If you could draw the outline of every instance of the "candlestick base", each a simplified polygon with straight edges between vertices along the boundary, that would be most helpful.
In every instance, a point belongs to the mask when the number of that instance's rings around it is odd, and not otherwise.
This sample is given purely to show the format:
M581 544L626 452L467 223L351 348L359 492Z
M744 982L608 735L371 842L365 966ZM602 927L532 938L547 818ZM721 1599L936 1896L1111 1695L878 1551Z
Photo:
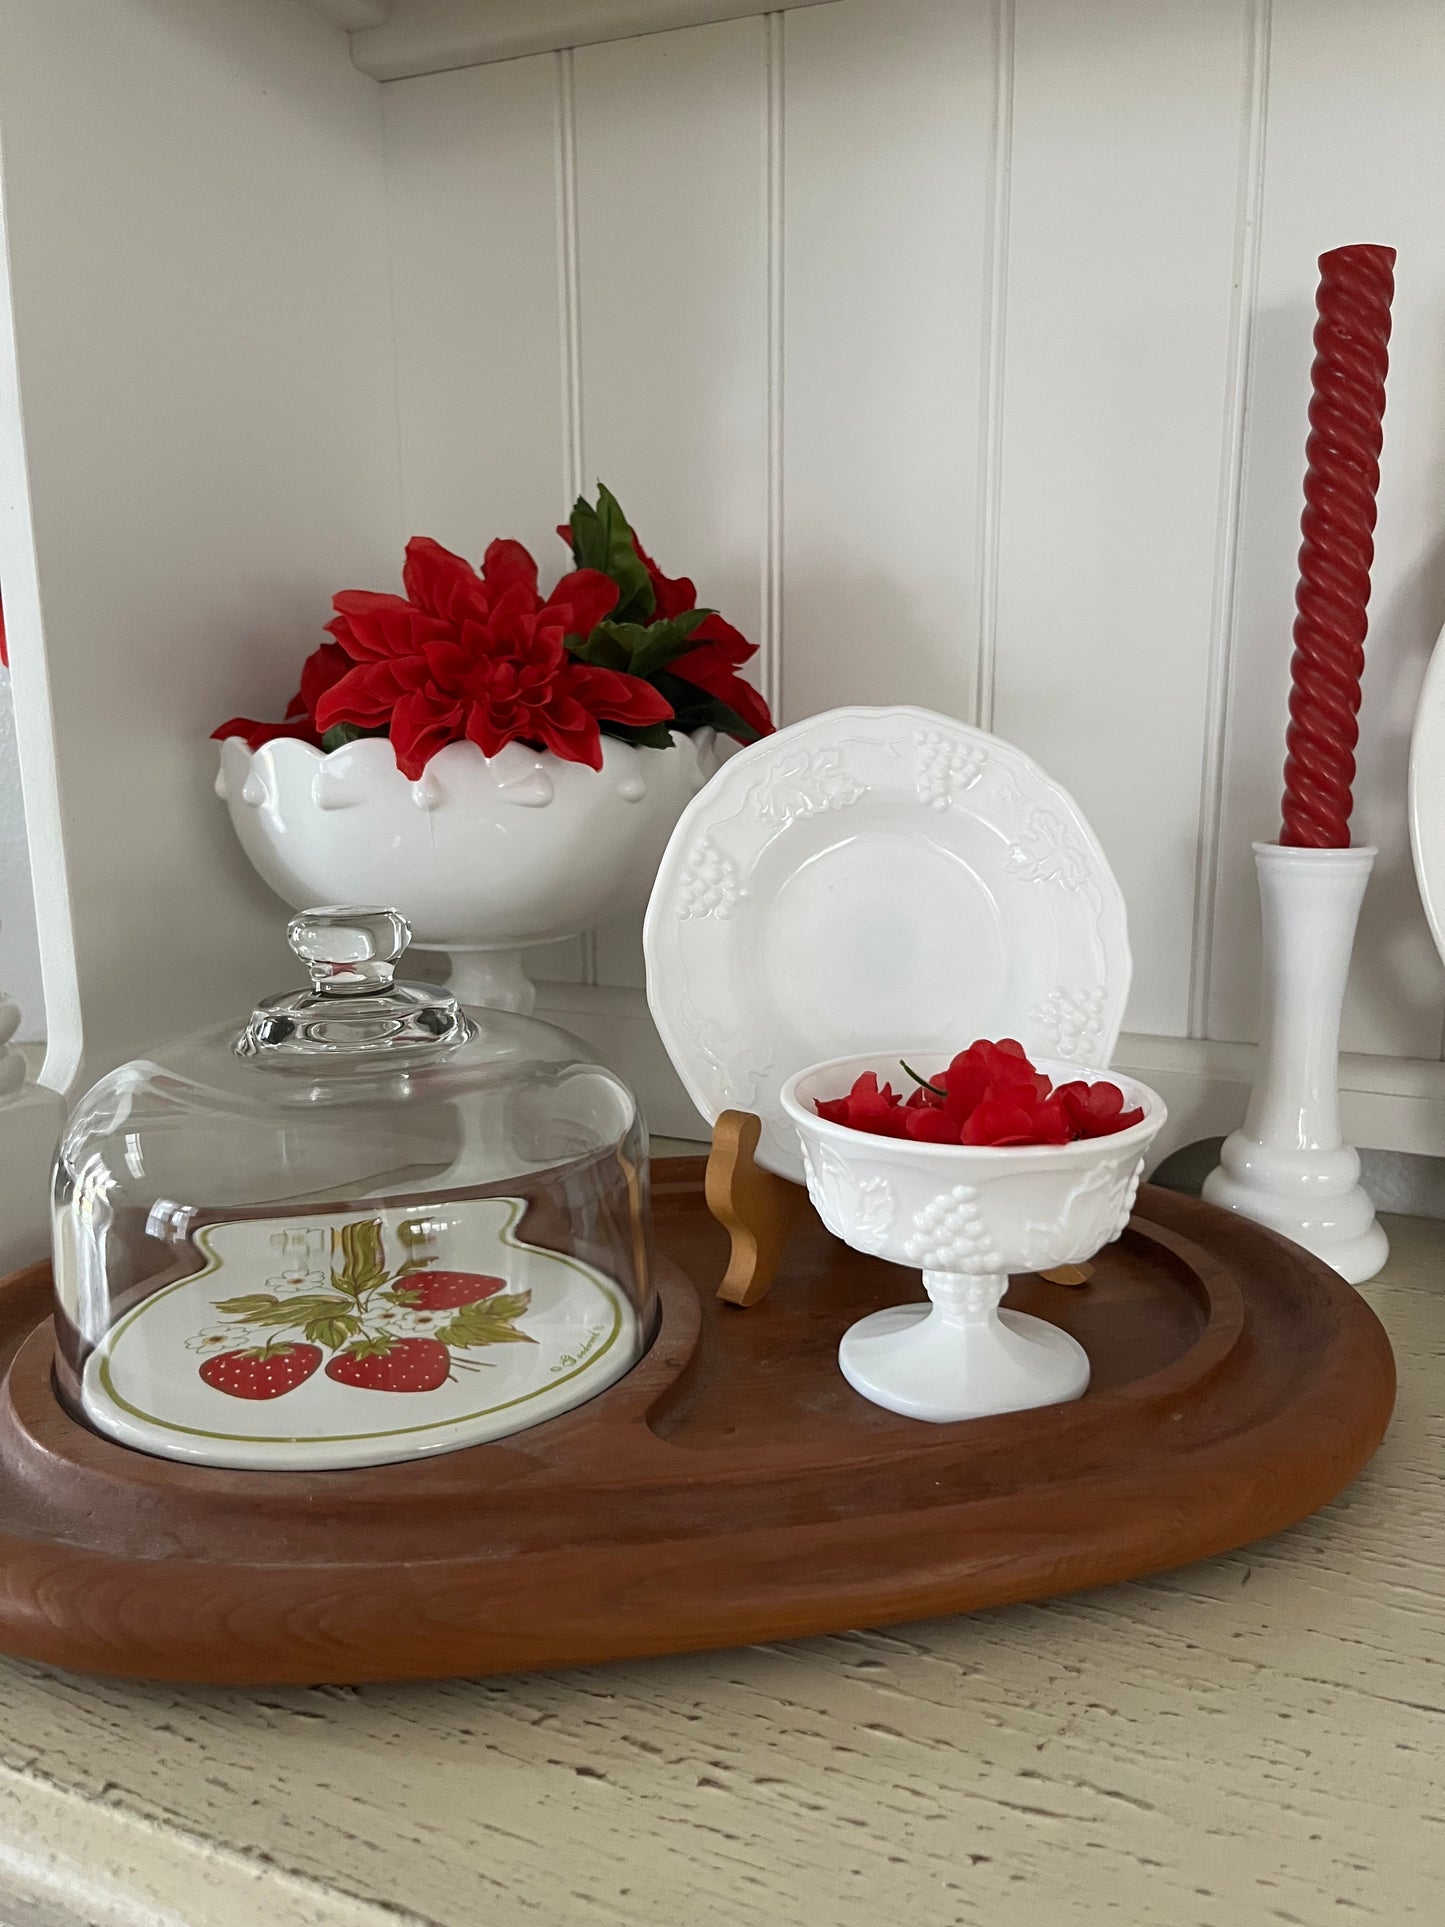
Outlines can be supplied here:
M1338 1109L1338 1045L1342 1003L1359 909L1376 853L1373 848L1317 849L1258 843L1254 846L1261 898L1264 960L1261 1037L1255 1081L1245 1124L1225 1140L1219 1165L1204 1183L1204 1198L1267 1226L1308 1249L1353 1285L1375 1276L1388 1257L1388 1243L1360 1181L1358 1152L1341 1140Z

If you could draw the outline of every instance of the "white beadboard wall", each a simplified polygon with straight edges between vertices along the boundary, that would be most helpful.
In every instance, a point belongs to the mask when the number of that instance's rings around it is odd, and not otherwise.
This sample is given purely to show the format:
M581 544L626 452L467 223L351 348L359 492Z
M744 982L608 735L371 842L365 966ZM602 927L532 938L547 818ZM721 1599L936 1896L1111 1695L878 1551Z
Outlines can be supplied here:
M112 684L122 707L149 688L155 740L278 696L331 583L388 582L410 531L477 555L494 533L516 534L560 570L554 523L599 475L620 493L652 550L762 644L757 675L785 720L843 701L923 702L1016 739L1073 789L1111 852L1129 901L1137 970L1124 1060L1167 1089L1183 1140L1236 1122L1250 1070L1259 950L1250 839L1276 833L1316 255L1351 239L1394 242L1400 257L1356 827L1382 850L1362 927L1344 1034L1347 1127L1366 1145L1445 1152L1445 979L1415 898L1404 812L1408 734L1423 667L1445 612L1445 20L1437 0L833 0L650 32L462 66L485 0L302 7L284 0L60 0L1 29L14 68L6 134L14 293L61 785L44 821L75 872L70 913L82 992L108 971L98 892L120 859L121 828L88 839L76 808L83 760L110 753L80 717L94 634L119 619L150 681ZM89 207L113 305L183 354L195 390L218 377L204 332L235 305L225 226L242 208L250 257L285 281L233 398L253 484L291 477L223 536L233 587L219 604L198 567L177 587L160 512L129 493L107 554L135 579L75 588L165 370L129 336L78 385L47 345L76 309ZM566 1020L646 1049L637 931L618 927L537 958ZM258 903L218 814L204 827L206 914L225 923L238 976L254 971ZM136 144L131 87L150 129L123 185L76 159L75 129L114 122L115 156ZM202 745L167 751L152 810L205 809ZM205 434L170 474L166 512L213 527L225 490L196 497ZM284 555L257 625L239 588L266 544ZM308 441L279 437L280 470L246 441L309 407ZM176 324L166 276L199 259L194 323ZM121 984L139 995L147 918L128 915ZM48 977L66 983L65 934L41 888ZM206 670L181 693L173 665L208 635ZM448 71L414 73L445 13ZM196 145L199 113L230 115L214 153ZM157 271L130 268L138 223ZM306 235L282 210L304 183ZM648 3L639 20L709 11ZM487 2L528 33L547 21ZM258 638L238 685L236 637ZM95 484L76 521L75 476ZM286 154L268 160L278 110Z
M1257 941L1250 839L1276 832L1316 255L1349 239L1393 241L1401 259L1356 822L1380 847L1346 1018L1346 1050L1439 1061L1445 982L1416 901L1403 808L1408 729L1426 656L1445 612L1440 473L1445 445L1445 12L1420 0L840 0L384 85L406 523L471 551L502 527L554 554L550 529L567 494L600 475L620 493L652 548L762 644L759 678L788 719L845 701L920 701L997 728L1072 787L1109 848L1128 896L1137 966L1129 1029L1149 1039L1250 1040L1256 1019ZM634 931L610 930L563 972L623 985L642 981Z

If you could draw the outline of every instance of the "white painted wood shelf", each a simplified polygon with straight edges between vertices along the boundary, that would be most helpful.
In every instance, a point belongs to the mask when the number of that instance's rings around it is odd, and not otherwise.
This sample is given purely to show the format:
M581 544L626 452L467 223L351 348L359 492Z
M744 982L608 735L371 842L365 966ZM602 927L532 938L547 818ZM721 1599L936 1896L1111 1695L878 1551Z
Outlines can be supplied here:
M345 1690L206 1691L79 1680L0 1661L0 1915L10 1927L254 1927L524 1927L679 1927L873 1927L900 1920L931 1927L1336 1927L1343 1919L1436 1927L1445 1872L1445 1531L1438 1499L1445 1479L1445 1226L1394 1219L1390 1268L1365 1291L1392 1335L1402 1376L1397 1418L1377 1458L1358 1483L1312 1520L1257 1546L1168 1575L1037 1605L873 1633L514 1679Z
M307 0L309 4L340 25L352 29L351 57L359 70L379 80L397 79L688 28L834 2L830 0L773 0L770 6L755 0Z

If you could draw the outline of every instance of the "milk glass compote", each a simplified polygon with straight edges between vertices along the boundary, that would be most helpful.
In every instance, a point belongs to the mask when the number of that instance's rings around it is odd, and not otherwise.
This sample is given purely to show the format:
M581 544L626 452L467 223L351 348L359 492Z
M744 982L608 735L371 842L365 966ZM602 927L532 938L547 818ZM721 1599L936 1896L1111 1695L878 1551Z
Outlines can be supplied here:
M801 1140L808 1191L825 1227L858 1251L921 1270L929 1302L886 1308L854 1324L840 1341L839 1365L848 1383L871 1401L906 1416L940 1423L1060 1403L1080 1397L1090 1381L1089 1357L1074 1338L1044 1320L1000 1307L1011 1274L1083 1263L1120 1235L1128 1221L1148 1151L1167 1117L1162 1098L1132 1078L1042 1059L1035 1066L1055 1081L1111 1081L1122 1091L1126 1109L1143 1108L1143 1119L1122 1132L1058 1145L964 1146L871 1135L818 1117L815 1101L842 1096L864 1072L897 1079L901 1057L895 1052L830 1060L799 1072L782 1089L782 1103ZM930 1079L942 1068L937 1058L904 1053Z

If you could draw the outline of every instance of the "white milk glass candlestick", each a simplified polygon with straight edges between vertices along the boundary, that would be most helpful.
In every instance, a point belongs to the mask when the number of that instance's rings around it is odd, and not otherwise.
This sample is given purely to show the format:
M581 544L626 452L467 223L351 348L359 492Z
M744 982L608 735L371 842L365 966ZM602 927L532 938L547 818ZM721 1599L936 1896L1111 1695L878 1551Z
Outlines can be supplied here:
M1244 1125L1225 1140L1220 1163L1205 1182L1204 1197L1286 1235L1331 1265L1347 1281L1358 1284L1376 1275L1388 1257L1388 1242L1360 1182L1359 1154L1342 1140L1338 1096L1339 1031L1343 999L1359 910L1377 851L1373 847L1315 849L1255 843L1263 932L1263 984L1260 1045L1255 1081Z

